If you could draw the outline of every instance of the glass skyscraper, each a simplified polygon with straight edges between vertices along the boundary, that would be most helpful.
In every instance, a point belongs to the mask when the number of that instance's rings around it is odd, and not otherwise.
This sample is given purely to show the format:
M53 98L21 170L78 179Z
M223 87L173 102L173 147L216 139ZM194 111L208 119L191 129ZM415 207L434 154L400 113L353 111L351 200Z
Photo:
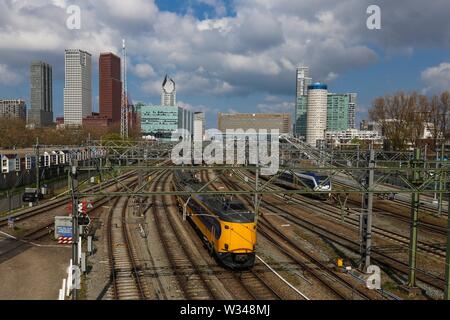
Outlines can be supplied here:
M332 94L328 94L327 109L327 131L344 131L349 129L349 119L350 95L346 94L334 94L330 93Z
M30 90L31 106L28 115L28 123L39 127L52 125L53 121L53 105L52 82L52 67L47 63L40 61L33 61L30 66Z
M308 95L302 95L298 97L297 96L297 101L295 113L295 120L294 124L295 134L298 137L302 138L306 138L307 122Z

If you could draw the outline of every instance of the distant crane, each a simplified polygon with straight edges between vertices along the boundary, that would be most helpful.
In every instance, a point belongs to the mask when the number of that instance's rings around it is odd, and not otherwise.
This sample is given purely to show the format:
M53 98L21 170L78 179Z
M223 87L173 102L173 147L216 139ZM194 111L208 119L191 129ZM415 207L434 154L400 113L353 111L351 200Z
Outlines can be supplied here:
M129 136L129 112L128 108L129 104L128 102L127 85L127 56L125 39L123 39L122 56L122 71L123 79L122 92L121 115L121 135L122 139L127 139Z

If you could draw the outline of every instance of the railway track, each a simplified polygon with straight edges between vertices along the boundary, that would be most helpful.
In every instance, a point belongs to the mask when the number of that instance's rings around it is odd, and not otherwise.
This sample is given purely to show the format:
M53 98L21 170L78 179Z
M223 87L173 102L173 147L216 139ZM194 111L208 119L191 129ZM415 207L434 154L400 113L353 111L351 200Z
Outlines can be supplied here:
M27 245L36 245L34 242L42 239L47 236L52 234L54 230L54 217L50 218L45 220L36 226L22 234L18 236L13 236L6 233L4 234L10 239L15 241L4 245L3 245L0 251L0 261L8 257L19 249ZM96 201L93 208L89 210L89 215L92 217L97 211L97 210L110 201L110 198L105 197ZM40 214L44 214L44 212L39 212L41 213L36 213L30 216L27 216L18 222L22 222L32 218Z
M359 242L356 241L348 237L310 222L303 218L294 215L287 211L272 206L268 203L264 203L264 205L270 208L274 211L283 216L284 219L293 224L299 226L319 235L323 238L340 245L345 248L355 253L359 253L360 247ZM392 269L402 274L407 275L409 271L409 265L400 260L378 250L374 248L372 250L372 260L380 265L388 269ZM420 269L416 269L417 273L417 279L422 282L439 290L443 290L444 286L444 279Z
M418 225L419 229L425 230L434 233L445 236L447 235L447 230L446 226L441 225L431 222L425 221L422 217L419 221ZM374 206L379 209L376 214L390 217L403 222L409 224L411 219L409 213L404 214L393 211L392 208L382 207ZM361 204L360 202L348 199L348 204L355 204L360 206ZM410 205L406 210L411 210ZM446 224L446 219L445 222Z
M318 204L311 200L307 199L301 199L297 197L291 197L288 202L300 205L304 208L306 208L317 213L326 215L339 222L351 226L352 228L359 229L359 219L351 216L346 216L343 220L338 208L334 207L327 203L322 203ZM392 231L382 227L374 226L372 228L373 233L379 236L399 244L403 250L409 250L409 238L397 232ZM434 255L439 258L445 258L446 254L445 249L424 241L418 239L418 250L421 252ZM275 196L284 202L286 199L279 195Z
M262 270L257 270L253 269L239 272L223 269L224 276L227 276L225 281L223 281L225 285L235 297L236 299L247 300L282 300L283 296L274 289L266 279L261 275L267 271L268 269L271 274L273 272L265 266L261 266ZM207 174L203 171L199 173L203 181L208 180Z
M288 198L288 202L300 205L304 208L306 208L312 212L323 214L329 216L335 220L348 225L359 230L359 219L347 215L343 221L342 215L339 209L330 205L330 204L324 202L318 203L306 198L300 198L297 196L293 196ZM399 233L377 226L373 226L372 229L375 234L381 237L400 244L402 249L408 251L409 249L409 237L403 235ZM445 258L446 255L446 251L444 247L440 247L435 244L429 243L418 239L418 250L426 254L430 254L439 258ZM446 230L440 229L434 229L435 232L446 236ZM282 201L286 201L287 199L280 195L273 195ZM275 190L276 188L272 186L268 186L269 189ZM249 179L254 179L250 176L246 175ZM409 221L406 217L405 221Z
M295 243L288 237L279 230L270 225L268 221L261 219L259 222L259 232L274 245L278 245L282 253L298 264L318 281L334 294L337 298L345 300L353 300L357 299L370 300L378 299L381 297L378 294L374 294L350 281L344 275L337 272L327 264L321 261ZM300 258L299 255L306 257L306 260ZM310 265L312 261L313 266Z
M15 236L5 233L6 238L11 240L4 243L0 249L0 262L10 257L19 250L28 245L39 245L33 242L38 241L51 234L54 230L54 216L48 217L40 217L51 211L66 205L68 199L59 199L56 203L51 203L49 206L43 205L34 209L38 209L31 212L28 210L22 214L16 215L20 217L20 219L16 220L16 224L30 220L39 216L42 221L38 221L36 225L22 234ZM111 199L105 197L95 202L94 207L89 211L91 215ZM131 173L121 176L121 180L124 181L131 177ZM96 187L93 187L88 190L95 191ZM106 185L111 186L115 182L111 182Z
M193 259L188 249L177 232L167 205L170 201L170 197L156 196L153 201L152 212L155 218L155 222L163 247L180 286L182 289L186 299L195 300L199 300L220 299L209 285L208 281ZM160 183L164 189L170 188L169 181L170 177L170 173L165 172L154 181L153 190ZM192 270L190 276L181 270Z
M145 287L141 279L141 272L137 266L135 254L132 246L128 232L126 218L129 198L123 197L119 197L111 209L108 218L108 225L107 229L109 256L111 273L111 281L112 287L111 298L115 300L144 300L147 296Z
M266 296L268 300L281 299L283 298L280 295L262 279L260 275L253 270L246 276L252 280L249 284L247 279L240 277L239 279L242 285L252 297L253 299L260 300L264 300ZM287 256L298 264L305 269L309 270L313 276L315 276L318 280L332 291L341 298L345 298L345 296L335 289L331 284L327 282L315 272L315 270L311 268L305 263L296 258L286 250L283 246L285 245L284 241L290 242L290 240L282 239L281 243L280 241L275 241L273 237L269 236L269 231L262 231L259 227L258 232L264 236L276 246L283 254ZM211 181L208 171L202 171L201 174L203 181ZM230 188L230 182L221 180L222 182ZM211 186L218 191L218 187L214 184ZM256 284L261 287L255 289L254 286ZM259 293L264 292L262 296ZM243 201L247 202L251 206L246 200Z
M429 203L421 201L421 210L426 213L430 215L436 215L438 211L436 207L430 203L433 199L432 195L433 193L430 194L428 190L428 193L422 194L421 200L427 200ZM392 200L391 201L397 205L404 207L411 211L411 198L406 196L406 198L404 193ZM336 186L339 186L343 188L354 187L351 182L347 181L345 182L341 179L345 177L340 176L338 179L334 179L332 183ZM382 186L386 188L391 193L395 194L402 190L401 187L388 184L382 184ZM442 215L447 216L447 209L445 204L443 208ZM444 201L448 201L445 195L444 197Z
M281 300L283 299L261 276L258 272L253 270L238 273L234 273L234 277L237 279L244 289L250 296L254 300Z
M382 297L381 295L371 293L365 288L361 288L345 277L344 275L340 274L327 265L302 248L279 230L271 225L263 216L258 222L258 232L268 240L284 254L307 271L320 283L333 293L338 299L353 299L357 298L370 300ZM229 188L234 184L227 177L221 181ZM250 207L253 205L247 199L244 199ZM299 258L299 253L305 258ZM313 267L310 265L311 261L314 265Z
M67 195L54 200L51 200L39 206L23 210L18 213L0 218L0 227L6 226L10 217L14 218L16 223L20 223L20 222L33 217L50 211L64 206L71 200L71 196ZM90 192L94 193L102 189L110 187L116 183L114 180L100 186L95 186L85 189L85 192ZM119 181L124 181L128 179L133 176L134 172L129 172L119 177Z
M373 208L378 209L376 212L377 215L382 215L391 217L406 223L410 223L410 213L411 207L406 205L407 204L402 204L403 207L407 207L408 212L405 214L393 211L392 207L382 205L375 203ZM432 232L437 234L446 236L447 232L446 221L445 222L445 226L431 222L424 221L423 217L418 224L419 228ZM303 203L307 202L308 204L318 205L305 197L301 197L298 195L291 195L289 199L291 199L295 202L301 201ZM358 206L358 209L361 205L361 202L353 199L348 199L346 204L353 204ZM328 205L328 210L336 212L336 207L330 207L331 205L322 202L321 205ZM296 189L295 185L290 185L287 189ZM394 204L399 204L395 199ZM269 186L269 188L274 189L274 188ZM432 214L428 212L429 216ZM272 185L277 185L276 183ZM277 197L281 198L280 196ZM423 209L420 210L423 211Z

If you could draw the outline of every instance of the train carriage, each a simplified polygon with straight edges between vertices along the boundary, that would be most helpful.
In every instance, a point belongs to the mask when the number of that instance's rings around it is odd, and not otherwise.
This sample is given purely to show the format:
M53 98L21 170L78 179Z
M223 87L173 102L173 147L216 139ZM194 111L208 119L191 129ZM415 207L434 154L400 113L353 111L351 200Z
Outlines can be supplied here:
M178 199L182 207L186 206L187 213L190 219L203 237L203 239L211 252L221 264L232 269L248 269L254 266L255 258L256 232L255 216L254 213L247 210L244 204L237 200L228 197L208 196L193 196L191 197L179 197ZM175 173L176 187L182 190L191 191L197 190L202 186L194 180L190 174L182 173Z
M305 195L312 197L322 200L326 200L331 196L332 186L330 179L330 177L316 173L312 172L299 172L294 172L294 176L291 172L286 172L281 175L279 181L278 179L278 184L283 184L283 182L289 184L288 187L292 186L305 188L313 193Z

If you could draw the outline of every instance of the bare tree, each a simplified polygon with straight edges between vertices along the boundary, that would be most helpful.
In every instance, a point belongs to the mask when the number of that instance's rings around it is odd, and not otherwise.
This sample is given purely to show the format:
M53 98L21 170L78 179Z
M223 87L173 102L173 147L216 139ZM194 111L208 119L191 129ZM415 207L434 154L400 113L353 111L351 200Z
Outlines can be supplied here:
M431 133L435 149L441 140L450 138L450 94L447 90L439 95L435 95L431 97L429 102L427 106L427 119L428 127Z
M421 138L424 132L427 108L426 97L422 96L415 92L408 94L403 92L399 92L394 95L377 98L374 102L372 108L369 112L371 120L378 122L381 127L383 134L389 143L389 148L395 150L403 150L409 145L416 146Z

